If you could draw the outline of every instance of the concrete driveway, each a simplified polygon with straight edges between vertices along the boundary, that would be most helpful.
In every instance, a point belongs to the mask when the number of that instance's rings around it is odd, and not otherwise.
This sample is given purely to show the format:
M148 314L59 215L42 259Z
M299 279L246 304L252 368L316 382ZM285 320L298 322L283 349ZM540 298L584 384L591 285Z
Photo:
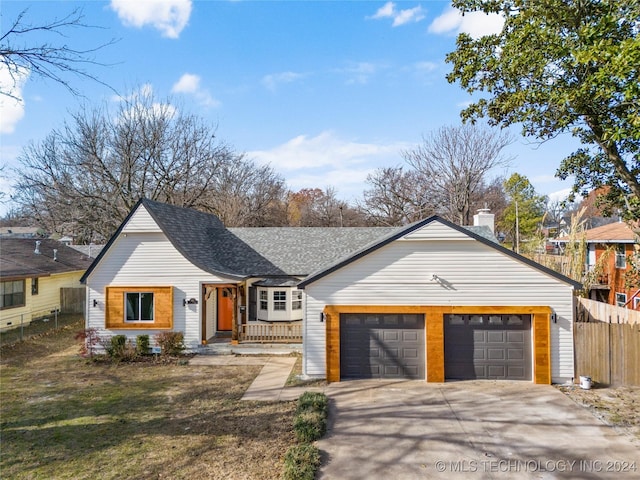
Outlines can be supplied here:
M317 443L324 457L319 479L348 479L529 478L534 479L561 478L584 479L606 478L625 479L640 478L640 442L607 426L555 388L522 382L492 381L453 382L434 385L419 381L352 381L331 384L326 391L332 401L328 435Z

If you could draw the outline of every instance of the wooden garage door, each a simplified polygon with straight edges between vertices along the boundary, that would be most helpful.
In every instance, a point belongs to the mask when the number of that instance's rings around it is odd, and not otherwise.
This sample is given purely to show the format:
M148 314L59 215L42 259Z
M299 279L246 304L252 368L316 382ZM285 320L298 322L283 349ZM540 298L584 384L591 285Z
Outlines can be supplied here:
M445 379L495 379L532 380L531 353L531 315L445 315Z
M341 378L347 379L378 378L394 378L425 379L425 348L424 315L406 314L340 314L340 366Z

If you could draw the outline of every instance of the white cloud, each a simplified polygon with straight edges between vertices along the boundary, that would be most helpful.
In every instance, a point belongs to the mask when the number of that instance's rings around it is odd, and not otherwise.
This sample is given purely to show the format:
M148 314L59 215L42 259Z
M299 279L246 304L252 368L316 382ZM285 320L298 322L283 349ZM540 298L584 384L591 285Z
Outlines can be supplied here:
M427 61L423 61L421 62L417 62L413 65L416 71L422 72L425 73L429 73L434 71L438 69L438 64L433 62Z
M304 77L304 74L288 71L275 74L270 74L263 77L262 82L264 86L270 90L275 91L278 85L286 83L291 83L300 79Z
M192 0L111 0L111 7L125 25L140 28L146 25L150 25L160 31L163 37L175 39L178 38L182 30L186 27L192 10Z
M392 27L396 27L409 23L415 23L425 19L424 11L420 5L411 9L397 10L395 2L388 2L380 8L378 10L374 15L367 18L376 19L390 18L393 19Z
M185 73L180 78L172 87L172 92L183 93L196 93L199 89L200 81L200 77L197 75Z
M348 77L346 84L365 84L369 81L370 77L377 73L380 70L386 68L386 66L368 62L361 62L357 63L354 63L338 71L341 73L345 73Z
M23 118L25 107L22 90L26 81L29 76L28 70L21 68L16 69L13 74L5 64L0 63L0 90L3 92L8 92L11 96L0 94L0 133L9 134L14 132L16 124Z
M200 85L201 77L195 74L185 73L180 78L172 87L172 93L181 93L191 95L196 99L198 103L206 107L218 107L221 103L214 98L207 89L203 89Z
M122 112L123 116L134 118L139 115L148 115L149 118L163 116L170 118L177 113L176 107L168 103L153 102L153 86L150 84L144 84L137 90L132 93L128 96L113 96L112 99L115 102L129 102L130 108Z
M290 187L295 190L303 188L324 188L329 185L335 187L341 197L354 197L360 195L364 189L367 175L382 166L394 165L400 161L400 152L413 146L403 142L383 143L366 143L344 140L331 131L325 131L314 137L301 135L271 149L248 152L248 156L254 159L261 164L269 164L284 174Z
M569 196L571 192L572 188L567 188L547 194L548 197L550 201L555 202L562 201L566 200Z
M430 25L428 29L430 33L441 34L453 33L451 34L465 33L469 34L472 38L477 39L485 35L500 33L504 23L504 16L495 13L487 14L480 12L472 12L463 14L460 10L452 7L448 7L443 14L437 17Z

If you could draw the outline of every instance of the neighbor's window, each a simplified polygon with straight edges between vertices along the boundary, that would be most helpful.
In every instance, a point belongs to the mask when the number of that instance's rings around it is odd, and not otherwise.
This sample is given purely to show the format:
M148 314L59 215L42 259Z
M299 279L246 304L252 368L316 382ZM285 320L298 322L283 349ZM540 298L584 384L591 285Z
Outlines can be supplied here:
M615 260L615 264L616 268L618 268L622 269L626 268L626 257L625 244L618 244L616 249Z
M25 284L24 280L19 280L15 281L5 281L0 283L0 309L19 307L25 305Z
M260 290L260 310L264 310L264 311L268 310L268 292L265 290Z
M273 294L273 302L274 300L273 307L274 311L285 311L287 310L286 305L286 291L274 291Z
M38 278L36 277L31 279L31 294L33 295L37 295L38 293Z
M300 290L294 290L292 293L292 309L295 310L302 309L302 291Z
M154 294L151 292L127 292L125 295L125 301L126 321L134 322L141 321L154 321Z
M625 306L625 305L627 301L627 297L625 293L616 293L616 305L621 307Z

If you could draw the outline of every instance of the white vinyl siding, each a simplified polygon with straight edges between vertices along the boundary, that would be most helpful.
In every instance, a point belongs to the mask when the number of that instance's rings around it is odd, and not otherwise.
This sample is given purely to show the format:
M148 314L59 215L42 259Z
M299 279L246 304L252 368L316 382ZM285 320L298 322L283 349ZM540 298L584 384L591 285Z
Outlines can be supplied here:
M92 272L87 280L88 295L87 300L87 326L104 331L105 286L166 286L170 285L174 287L173 310L173 330L184 332L186 345L190 348L195 348L201 342L201 333L200 306L202 302L200 292L202 283L222 283L230 280L207 273L195 266L177 251L163 233L122 233L111 246L96 269ZM138 334L154 334L147 331L132 330L123 332L132 337ZM185 298L198 298L198 305L182 305ZM97 306L93 308L93 300L97 300ZM107 336L115 332L101 332Z
M162 231L153 219L150 214L142 204L141 204L123 228L122 233L146 232L153 233L158 233Z
M321 313L325 305L407 305L550 306L557 315L557 323L551 323L552 376L553 382L563 382L573 377L572 303L573 291L571 286L526 264L477 241L457 241L453 239L458 232L436 222L413 234L412 239L423 237L421 241L397 240L308 285L305 290L306 294L304 373L310 376L325 376L325 324L320 321ZM443 227L453 232L448 240ZM429 240L428 232L433 232L437 240Z

